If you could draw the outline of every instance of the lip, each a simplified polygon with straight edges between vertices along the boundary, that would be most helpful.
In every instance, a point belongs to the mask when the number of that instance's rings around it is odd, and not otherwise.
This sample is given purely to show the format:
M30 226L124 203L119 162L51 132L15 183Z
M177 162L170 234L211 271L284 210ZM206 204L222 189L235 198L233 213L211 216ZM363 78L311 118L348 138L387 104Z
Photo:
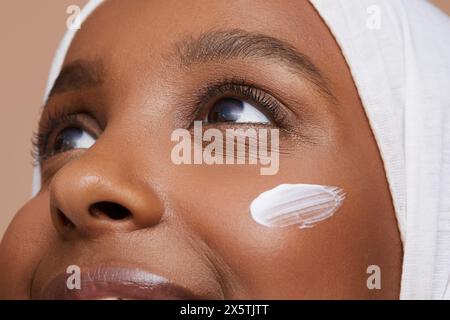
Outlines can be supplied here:
M200 298L189 290L179 285L173 283L164 277L135 268L131 268L104 266L100 266L95 268L81 268L80 279L80 289L68 289L66 282L71 274L63 272L54 277L39 293L37 299L42 300L82 300L118 298L123 299L152 300L192 300Z

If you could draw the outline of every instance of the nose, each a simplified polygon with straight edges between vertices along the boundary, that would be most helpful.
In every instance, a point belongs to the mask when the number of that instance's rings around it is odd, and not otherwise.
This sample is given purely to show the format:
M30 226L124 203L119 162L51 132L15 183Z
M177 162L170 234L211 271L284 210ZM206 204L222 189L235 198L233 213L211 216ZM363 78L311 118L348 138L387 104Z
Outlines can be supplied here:
M73 163L69 163L62 167L52 178L49 186L50 196L50 207L53 224L58 232L65 238L80 236L87 237L98 237L106 233L123 232L128 232L157 225L160 221L163 213L163 206L157 195L150 186L142 181L137 177L128 175L125 169L120 170L120 165L105 161L101 165L93 161L81 163L82 160L74 160Z

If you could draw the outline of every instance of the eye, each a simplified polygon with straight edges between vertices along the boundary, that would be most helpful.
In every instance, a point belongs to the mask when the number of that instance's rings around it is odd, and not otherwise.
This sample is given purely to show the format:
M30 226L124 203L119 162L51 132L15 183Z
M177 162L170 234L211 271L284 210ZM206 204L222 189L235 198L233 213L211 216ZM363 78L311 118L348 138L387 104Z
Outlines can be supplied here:
M205 120L209 123L231 122L234 123L249 123L270 124L271 122L258 108L247 102L243 100L235 98L223 98L214 103L214 104L209 110Z
M56 154L68 151L74 149L87 149L91 147L95 142L95 138L83 129L75 127L71 127L64 129L55 137L55 141L53 146L50 151L51 154Z

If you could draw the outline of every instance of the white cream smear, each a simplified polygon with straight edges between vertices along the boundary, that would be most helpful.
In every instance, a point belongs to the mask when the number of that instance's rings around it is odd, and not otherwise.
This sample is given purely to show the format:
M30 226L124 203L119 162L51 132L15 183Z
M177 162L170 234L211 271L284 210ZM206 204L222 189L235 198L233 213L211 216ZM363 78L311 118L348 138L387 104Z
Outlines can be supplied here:
M345 194L342 188L331 186L327 186L307 184L282 184L272 189L262 193L251 203L250 208L252 217L257 223L271 228L280 227L297 226L300 228L307 228L312 227L317 223L331 217L339 208L342 204L345 198Z

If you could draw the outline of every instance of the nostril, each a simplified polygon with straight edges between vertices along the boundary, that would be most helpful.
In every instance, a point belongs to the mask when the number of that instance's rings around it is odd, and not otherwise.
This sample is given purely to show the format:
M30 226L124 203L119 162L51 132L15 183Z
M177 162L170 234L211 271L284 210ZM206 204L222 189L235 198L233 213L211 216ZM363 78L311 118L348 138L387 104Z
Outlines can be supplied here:
M126 208L116 203L104 201L105 202L99 202L94 204L89 207L90 214L96 217L106 216L108 218L114 220L123 220L131 217L131 212Z

